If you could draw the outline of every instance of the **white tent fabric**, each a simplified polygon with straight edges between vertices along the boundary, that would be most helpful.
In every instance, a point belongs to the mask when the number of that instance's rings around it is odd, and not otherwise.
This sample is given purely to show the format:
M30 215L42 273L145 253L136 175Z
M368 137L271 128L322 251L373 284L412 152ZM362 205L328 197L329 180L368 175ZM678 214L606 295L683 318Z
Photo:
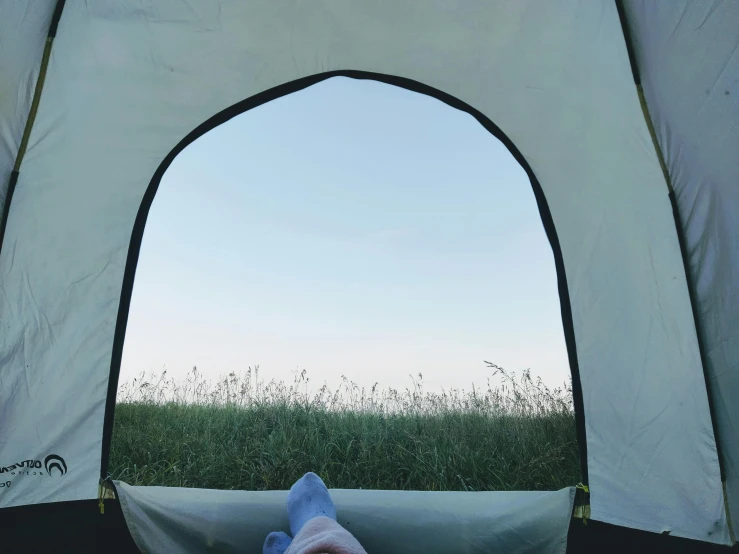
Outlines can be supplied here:
M733 529L739 530L739 436L737 422L739 411L739 2L732 0L713 2L658 2L629 0L626 5L636 57L647 102L675 192L684 231L689 264L696 295L696 305L702 329L705 368L709 379L719 442L721 446Z
M610 0L582 2L411 0L296 3L290 0L184 2L161 0L135 6L112 0L66 3L55 42L40 106L11 207L0 257L0 360L2 364L0 466L56 454L66 460L67 474L47 480L20 474L0 496L0 507L96 497L100 467L105 406L124 271L134 222L152 176L170 151L198 125L236 102L298 79L334 70L356 70L411 79L461 100L497 124L517 147L543 188L562 251L583 394L592 518L611 523L718 543L729 542L715 441L686 280L667 190L634 86L616 5ZM8 93L25 98L43 40L24 14L54 9L50 2L16 0L2 28L15 41L0 40L0 60L17 50L36 52L11 67L11 78L21 78ZM26 102L2 100L0 120L11 132L2 139L14 145L27 117ZM28 35L9 30L30 27Z
M356 537L368 552L388 554L421 553L425 554L544 553L558 554L565 553L575 491L573 487L552 492L435 492L332 490L331 494L337 507L338 521ZM145 553L198 554L208 551L226 553L260 552L265 538L272 531L289 531L285 508L286 491L253 492L154 487L136 487L115 481L118 496L129 529L138 547Z

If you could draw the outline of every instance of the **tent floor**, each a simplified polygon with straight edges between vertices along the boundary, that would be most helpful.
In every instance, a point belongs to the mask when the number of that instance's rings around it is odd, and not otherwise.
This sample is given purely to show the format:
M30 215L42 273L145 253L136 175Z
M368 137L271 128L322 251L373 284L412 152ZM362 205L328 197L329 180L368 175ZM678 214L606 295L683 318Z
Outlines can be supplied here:
M3 553L52 552L82 554L103 552L107 554L126 554L139 552L128 530L118 500L105 500L105 514L100 514L96 500L69 502L0 509L0 549ZM589 554L593 552L622 554L625 550L638 548L645 552L670 552L676 554L709 553L718 554L739 552L739 545L729 548L689 540L643 532L591 521L584 525L581 520L573 519L568 538L568 554Z

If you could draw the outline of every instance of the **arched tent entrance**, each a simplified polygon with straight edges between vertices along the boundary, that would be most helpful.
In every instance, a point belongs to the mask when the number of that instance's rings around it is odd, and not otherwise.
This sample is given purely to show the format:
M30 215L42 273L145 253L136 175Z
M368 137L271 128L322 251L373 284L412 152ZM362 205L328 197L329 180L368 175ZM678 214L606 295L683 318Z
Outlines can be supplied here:
M113 414L127 323L139 254L148 215L163 176L176 157L189 145L211 130L232 118L272 101L297 92L331 78L336 77L370 80L391 85L434 98L473 117L490 133L504 144L529 177L546 235L552 248L558 279L558 286L563 326L573 380L573 396L578 437L581 453L581 470L584 482L587 482L587 447L580 381L569 296L560 245L544 193L531 168L520 152L502 130L481 113L458 99L426 85L405 78L360 71L343 70L314 75L281 85L238 103L225 109L197 127L175 146L158 167L145 193L135 221L129 248L113 347L104 432L101 474L104 478L108 472L108 459L113 422Z
M5 184L0 271L2 275L0 357L2 364L0 466L33 469L51 454L65 459L65 475L14 475L10 486L0 490L0 509L95 499L101 467L105 469L116 380L136 259L147 211L166 166L181 148L205 131L243 110L334 75L371 78L430 94L477 117L507 145L530 175L556 259L571 366L580 383L580 439L590 490L591 518L611 524L723 544L731 542L714 429L717 420L719 437L729 437L732 421L725 410L712 418L688 285L665 180L634 82L616 3L468 2L296 3L289 1L184 3L162 0L135 9L112 2L17 2L9 5L2 22L0 121L5 145L0 161ZM661 33L674 14L629 1L626 16ZM722 372L728 357L713 350L709 374L731 389ZM660 114L685 113L658 98L658 84L646 91ZM727 345L736 334L730 318L713 318ZM636 48L636 60L652 60L647 39ZM729 505L735 490L733 466L729 463L726 477ZM687 227L695 236L710 224L693 222ZM723 33L718 54L732 51ZM156 491L143 491L152 506L157 504ZM730 169L717 175L719 191ZM728 306L708 306L720 317Z

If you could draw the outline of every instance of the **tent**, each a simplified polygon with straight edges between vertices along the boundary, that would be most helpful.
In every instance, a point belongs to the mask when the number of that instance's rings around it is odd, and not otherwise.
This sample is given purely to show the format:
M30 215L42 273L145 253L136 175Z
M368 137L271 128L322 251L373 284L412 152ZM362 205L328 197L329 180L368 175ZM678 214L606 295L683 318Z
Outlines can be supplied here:
M279 524L280 494L132 487L106 479L119 368L134 277L147 214L164 171L184 147L215 126L251 108L335 76L376 80L432 96L471 115L505 144L528 174L555 258L564 327L572 375L582 471L590 495L574 492L444 493L336 492L342 519L377 523L363 532L378 552L411 551L397 542L415 533L434 538L423 552L452 551L442 538L457 536L458 552L577 550L577 535L605 548L613 537L629 537L629 544L691 548L735 543L739 520L739 158L739 1L565 0L313 0L148 0L144 2L60 0L4 0L0 8L0 548L8 552L97 548L143 550L224 552ZM573 519L573 506L593 523ZM228 524L234 509L247 519Z

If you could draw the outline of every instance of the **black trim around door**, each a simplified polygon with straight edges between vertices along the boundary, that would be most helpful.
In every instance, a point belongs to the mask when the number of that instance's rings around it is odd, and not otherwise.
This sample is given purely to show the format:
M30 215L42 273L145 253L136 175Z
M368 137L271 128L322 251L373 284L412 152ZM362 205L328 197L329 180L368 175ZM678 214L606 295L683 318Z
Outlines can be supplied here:
M114 338L105 412L102 447L101 478L107 478L116 396L124 341L137 264L148 214L164 173L179 153L204 134L234 117L268 102L299 91L333 77L343 77L381 82L434 98L475 118L482 126L503 143L527 174L531 183L545 231L553 252L558 281L558 287L563 327L572 377L573 398L583 484L588 482L587 447L583 399L570 301L562 252L550 210L541 186L530 165L508 136L481 112L460 100L435 88L410 79L371 72L352 70L338 70L305 77L273 88L253 96L226 108L198 126L179 142L160 164L153 176L144 195L133 226L124 275Z

